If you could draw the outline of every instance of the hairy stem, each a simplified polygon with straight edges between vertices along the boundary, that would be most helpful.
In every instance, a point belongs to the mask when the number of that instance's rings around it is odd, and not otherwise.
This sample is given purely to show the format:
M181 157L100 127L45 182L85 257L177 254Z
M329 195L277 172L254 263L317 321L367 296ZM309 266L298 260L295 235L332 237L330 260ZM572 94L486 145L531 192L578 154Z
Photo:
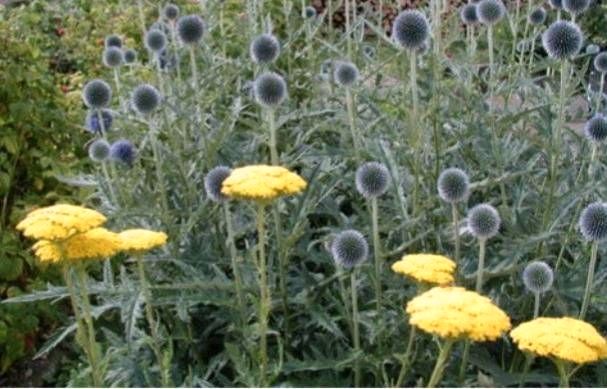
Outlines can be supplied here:
M593 242L591 249L591 256L588 269L586 283L582 303L579 315L579 319L583 321L587 312L591 296L591 291L593 283L598 251L598 242Z

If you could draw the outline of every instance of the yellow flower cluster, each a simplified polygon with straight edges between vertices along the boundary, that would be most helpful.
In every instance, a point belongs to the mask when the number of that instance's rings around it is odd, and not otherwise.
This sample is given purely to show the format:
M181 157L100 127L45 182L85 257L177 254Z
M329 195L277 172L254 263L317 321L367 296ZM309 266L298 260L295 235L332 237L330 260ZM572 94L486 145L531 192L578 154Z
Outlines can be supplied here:
M96 211L83 207L65 204L59 204L38 209L31 212L18 224L16 228L23 232L24 236L35 239L54 240L59 240L68 238L78 233L85 232L93 228L101 226L106 220L105 216Z
M596 361L607 358L607 342L592 325L586 322L568 317L558 318L546 318L542 317L521 324L512 330L510 335L521 350L541 356L551 357L580 364Z
M424 331L444 338L455 339L469 339L475 341L483 341L494 340L500 337L502 333L510 329L511 325L509 317L489 299L475 292L468 291L460 287L435 287L414 298L407 304L406 311L410 316L410 323Z
M35 243L33 247L36 255L41 261L55 263L63 261L75 261L85 259L93 259L101 257L108 257L117 254L122 249L122 241L118 234L107 230L103 228L95 228L88 231L77 234L65 240L60 241L42 240Z
M428 254L414 254L410 255L406 255L400 260L394 263L391 268L395 272L412 278L419 282L440 285L448 285L454 283L454 278L453 274L456 267L455 262L448 258L440 255Z
M118 235L121 241L121 248L123 251L136 252L141 252L150 250L157 247L163 246L167 240L167 236L164 232L159 232L142 229L130 229L120 232Z
M305 189L307 185L306 181L296 174L283 167L278 166L258 165L252 165L234 169L231 173L223 182L221 191L224 195L245 200L251 200L259 202L267 202L282 196L286 196L299 193Z

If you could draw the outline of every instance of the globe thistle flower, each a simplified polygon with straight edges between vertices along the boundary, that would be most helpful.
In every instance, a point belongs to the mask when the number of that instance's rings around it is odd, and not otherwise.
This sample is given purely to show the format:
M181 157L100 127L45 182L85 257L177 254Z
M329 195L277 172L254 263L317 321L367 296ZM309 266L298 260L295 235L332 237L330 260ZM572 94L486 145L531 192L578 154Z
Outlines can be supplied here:
M88 152L90 159L96 162L101 162L105 161L109 157L110 151L110 144L104 139L97 139L89 145Z
M594 59L593 63L595 70L599 72L600 73L607 73L607 52L602 52L597 55Z
M102 56L103 64L108 67L113 68L121 66L124 62L124 55L122 50L118 47L110 46L105 49Z
M270 107L279 105L287 98L287 88L286 83L280 75L272 72L268 72L259 76L254 82L253 89L256 100L261 105Z
M128 140L124 139L120 139L111 144L110 149L110 158L115 161L123 164L131 168L135 159L135 149L132 143Z
M549 0L549 2L552 8L557 9L562 9L563 7L562 0Z
M317 16L317 12L315 8L311 6L306 6L304 10L304 12L305 18L310 19L314 18Z
M125 63L127 64L131 64L135 62L137 58L137 52L133 49L129 49L131 48L124 50L123 54Z
M142 84L135 88L136 89L132 92L131 101L133 106L136 111L141 114L144 115L148 114L152 112L157 108L161 101L161 97L157 89L151 85L147 84Z
M119 36L115 34L112 34L105 37L105 46L106 48L110 47L114 47L121 48L122 46L122 40Z
M109 105L111 101L112 93L111 87L105 81L98 79L94 79L86 84L83 89L82 97L84 102L87 107L94 109L98 109L103 108Z
M151 29L146 33L145 38L145 45L147 49L155 53L158 53L164 50L167 44L167 38L165 34L161 31L157 29Z
M110 130L113 123L113 117L112 112L106 109L100 110L92 110L88 112L85 121L85 128L90 132L94 134L99 134L106 131Z
M530 291L538 294L547 292L552 286L554 278L553 271L549 265L541 261L534 261L527 265L524 270L522 276L523 282L526 288Z
M392 31L392 37L398 44L407 49L416 49L422 45L426 40L429 34L429 24L425 15L418 11L414 10L407 10L400 13L394 21Z
M226 166L217 166L208 172L204 179L204 184L205 190L209 199L215 202L221 202L225 201L228 197L221 192L223 183L226 178L231 174L232 170Z
M369 162L362 165L357 169L355 179L356 190L366 198L374 198L383 195L387 190L390 180L390 175L387 167L383 164L376 162Z
M588 44L585 50L586 54L595 54L599 53L600 49L598 45L594 44Z
M350 87L355 84L359 77L359 72L357 68L353 63L349 62L338 62L335 67L334 74L334 80L340 85L346 87Z
M604 240L607 236L607 207L604 203L596 202L587 206L582 212L579 221L580 230L583 236L587 241L596 242Z
M162 13L165 19L172 21L176 20L179 16L180 12L180 10L178 6L174 4L167 4L164 8Z
M596 114L594 117L587 121L584 128L584 132L587 138L594 142L600 142L604 141L607 137L607 117L601 114Z
M468 213L468 226L472 234L479 239L488 239L493 237L498 233L501 223L500 217L496 209L492 206L488 204L479 204L472 208Z
M542 38L543 47L551 58L562 60L569 58L577 54L580 50L582 45L583 37L581 30L576 24L568 21L560 20L550 25L550 27L543 33Z
M366 46L363 46L363 53L366 58L371 59L375 58L376 54L376 49L372 46L368 45L364 45Z
M477 5L474 3L469 3L465 5L460 9L460 17L461 21L465 24L470 25L478 23L478 16Z
M480 22L486 25L492 25L497 23L503 18L506 11L505 7L501 0L483 0L478 3L477 8L478 17Z
M165 36L169 36L171 33L171 27L164 22L162 21L155 21L149 28L150 32L152 30L158 30L165 34Z
M547 16L546 10L542 7L540 7L535 9L530 13L529 18L529 22L533 25L539 25L543 24L546 20L546 14Z
M205 32L206 28L204 20L200 16L196 15L186 15L179 18L177 22L177 32L180 39L184 44L194 44L199 42L202 38Z
M572 14L579 14L583 12L589 7L590 1L591 0L562 0L562 7L568 12Z
M369 247L367 242L362 234L355 230L346 230L339 233L333 240L331 246L331 253L334 260L337 264L347 269L355 267L366 260L368 256Z
M254 63L267 64L274 62L278 58L280 51L280 46L279 42L275 36L271 34L263 34L258 36L251 42L250 47L250 54L251 58Z
M444 201L450 203L456 203L464 200L468 198L470 184L468 175L463 170L456 168L448 168L441 173L437 181L437 187L440 198Z

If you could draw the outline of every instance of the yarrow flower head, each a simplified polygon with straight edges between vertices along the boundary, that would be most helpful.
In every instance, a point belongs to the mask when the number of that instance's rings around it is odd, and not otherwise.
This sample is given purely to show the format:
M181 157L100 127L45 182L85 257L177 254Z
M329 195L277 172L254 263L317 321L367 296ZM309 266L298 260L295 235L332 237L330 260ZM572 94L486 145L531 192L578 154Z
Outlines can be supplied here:
M595 242L604 241L607 237L607 205L600 202L596 202L587 206L582 212L579 221L580 230L583 236L588 241Z
M253 92L257 102L263 106L272 107L280 104L287 98L287 85L283 78L277 74L270 71L259 76L255 81L253 85Z
M350 87L354 85L357 81L359 77L359 72L357 68L353 63L345 61L336 62L334 73L334 80L340 85L344 87Z
M121 48L122 46L122 40L119 36L115 34L112 34L105 37L105 47L114 47Z
M215 202L220 202L224 201L228 198L221 192L223 183L227 177L231 174L232 170L226 166L217 166L209 171L204 180L204 185L208 198Z
M590 1L591 0L562 0L562 7L568 12L572 14L579 14L583 12L589 7Z
M133 253L140 253L148 251L166 244L167 240L167 236L164 232L160 232L143 229L129 229L119 233L118 236L121 241L120 250Z
M124 60L126 64L131 64L135 62L137 58L137 52L133 49L127 49L125 50L124 51Z
M26 217L16 226L17 230L22 231L23 235L29 238L41 240L63 240L80 233L85 232L102 225L106 221L106 217L97 211L83 207L66 204L56 204L56 205L40 208L28 213Z
M491 25L495 24L501 20L505 16L506 9L504 5L501 0L481 0L477 5L477 9L478 17L480 22L486 25Z
M499 231L501 220L497 210L492 206L488 204L479 204L472 208L468 213L468 225L473 235L479 239L488 239L494 237Z
M92 110L88 112L85 121L85 128L90 132L94 134L100 134L108 131L111 129L113 122L113 116L110 110L104 109L99 110Z
M43 240L38 241L33 247L35 254L40 261L53 263L72 262L81 260L106 258L114 255L120 252L122 248L122 241L116 233L107 230L103 228L94 228L85 232L79 233L61 241Z
M549 265L542 261L535 261L528 264L525 268L522 275L523 283L528 290L534 293L544 293L551 289L554 279L554 275L553 271Z
M585 123L584 132L588 139L594 142L603 142L607 137L607 117L601 114L597 114Z
M546 20L547 15L546 10L542 7L540 7L535 9L530 13L529 18L529 22L533 25L539 25L543 24Z
M400 45L405 48L410 50L419 48L427 39L430 30L428 21L424 14L415 10L407 10L400 13L394 21L392 31L392 38Z
M163 12L163 16L168 20L172 21L176 20L179 16L180 12L180 10L178 6L174 4L168 4L164 7Z
M355 267L366 260L368 256L369 247L367 242L362 234L355 230L345 230L335 236L331 244L331 253L334 260L337 264L347 269Z
M223 182L221 192L224 195L238 199L251 200L260 203L267 203L279 197L293 195L300 193L305 189L307 185L306 181L297 174L290 171L284 167L264 165L252 165L233 169L231 173Z
M136 87L132 93L131 100L134 109L140 114L145 115L152 113L159 105L161 101L161 97L159 92L154 86L147 84L143 84Z
M412 278L418 282L422 283L440 285L448 285L454 283L454 272L456 268L455 262L444 256L432 254L413 254L403 256L402 259L394 263L390 269L395 272Z
M595 70L601 73L607 73L607 52L602 52L597 55L594 59L593 63Z
M108 159L110 152L110 146L108 142L104 139L98 139L91 143L88 149L88 152L90 159L96 162L103 162Z
M542 34L542 44L549 56L555 59L562 60L569 58L577 54L582 47L583 37L581 30L576 24L568 21L558 20L550 25L548 29Z
M90 108L97 109L104 108L110 104L112 95L112 91L109 85L104 81L99 79L95 79L90 81L84 86L82 95L84 103Z
M131 168L135 159L135 149L132 143L128 140L124 139L121 139L114 142L110 147L110 158L115 161L123 164Z
M186 15L179 18L177 22L177 32L180 39L183 43L188 44L194 44L199 42L202 38L205 32L206 28L204 20L200 16L196 15Z
M581 364L593 362L607 358L607 340L589 323L569 317L555 318L540 317L519 325L511 331L510 335L520 350L540 356Z
M444 338L456 340L461 339L467 339L473 341L492 341L498 339L503 333L511 328L510 319L502 310L492 303L490 299L479 294L460 287L443 287L437 286L409 301L406 307L406 311L410 316L411 325L431 334Z
M439 176L437 184L438 193L442 200L451 203L456 203L467 199L469 195L469 188L470 184L468 176L463 170L456 168L447 168Z
M250 54L251 58L254 63L268 64L274 62L278 57L280 53L280 45L278 39L274 35L266 33L258 36L250 43Z
M145 45L147 49L155 53L158 53L165 49L167 44L167 38L165 34L161 31L157 29L151 29L146 33L145 38Z
M374 198L383 195L387 190L390 180L390 175L386 166L378 162L369 162L363 164L357 169L355 179L356 190L366 198Z
M317 12L315 8L311 6L306 6L304 10L304 14L307 19L311 19L316 17L317 16Z
M475 24L479 21L478 19L477 4L473 3L469 3L465 5L460 9L460 17L463 23L469 25Z
M103 64L108 67L113 68L119 67L119 66L123 65L124 61L124 55L122 49L118 47L110 46L105 49L103 53Z

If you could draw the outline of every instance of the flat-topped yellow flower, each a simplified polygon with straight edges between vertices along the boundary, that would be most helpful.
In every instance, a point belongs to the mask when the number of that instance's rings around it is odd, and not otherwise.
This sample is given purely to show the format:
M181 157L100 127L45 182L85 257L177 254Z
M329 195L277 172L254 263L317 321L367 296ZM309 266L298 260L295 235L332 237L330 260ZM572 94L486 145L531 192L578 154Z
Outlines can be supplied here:
M431 284L444 285L448 285L454 283L454 278L453 274L455 270L456 266L455 262L444 256L432 254L413 254L403 256L402 259L394 263L391 268L395 272L410 277L419 282Z
M224 195L245 200L251 200L259 202L268 202L279 197L297 194L304 190L307 185L306 181L296 174L283 167L278 166L260 165L252 165L239 168L233 169L231 173L223 182L221 191Z
M94 259L112 256L121 251L122 247L122 239L115 233L102 228L95 228L88 231L74 235L64 240L60 241L40 240L33 246L36 256L43 262L57 263L62 262L70 262L87 259Z
M122 251L139 252L147 251L166 244L167 236L164 232L159 232L143 229L131 229L120 232L118 235L122 241Z
M26 237L45 240L62 240L79 233L85 232L92 229L100 226L106 221L106 217L97 211L83 207L65 204L59 204L38 209L31 212L18 224L16 228L21 231Z
M521 350L540 356L555 358L580 364L592 362L607 358L607 342L591 324L577 319L567 317L553 318L540 317L519 325L510 332L511 337Z
M511 328L510 319L502 310L492 303L490 299L479 294L460 287L435 287L417 296L407 304L406 311L410 316L410 324L426 332L448 339L468 339L474 341L486 341L498 339L503 333Z

